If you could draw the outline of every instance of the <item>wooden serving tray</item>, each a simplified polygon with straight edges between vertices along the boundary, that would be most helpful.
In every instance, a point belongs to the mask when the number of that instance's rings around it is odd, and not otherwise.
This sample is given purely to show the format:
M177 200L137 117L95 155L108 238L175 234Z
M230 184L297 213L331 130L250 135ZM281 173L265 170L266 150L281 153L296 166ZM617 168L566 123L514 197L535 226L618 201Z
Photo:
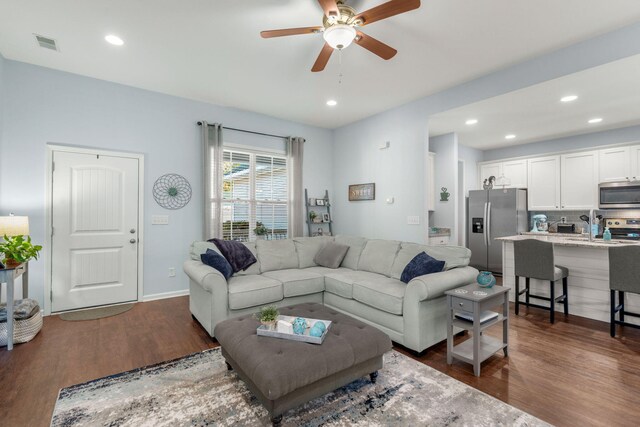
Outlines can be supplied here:
M262 336L284 339L315 344L322 344L331 326L332 322L327 320L305 318L308 322L312 326L319 321L325 324L326 328L322 336L318 337L310 336L309 334L310 328L305 329L304 334L300 335L291 333L279 332L276 330L268 330L265 325L260 325L257 329L257 335ZM277 320L284 320L292 323L296 317L280 315Z

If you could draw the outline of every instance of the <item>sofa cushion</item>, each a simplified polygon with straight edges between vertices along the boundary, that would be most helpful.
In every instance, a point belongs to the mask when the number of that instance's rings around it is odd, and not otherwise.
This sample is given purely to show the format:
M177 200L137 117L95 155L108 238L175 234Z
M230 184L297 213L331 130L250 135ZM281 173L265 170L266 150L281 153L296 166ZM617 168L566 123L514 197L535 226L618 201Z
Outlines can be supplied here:
M358 263L363 249L366 244L367 240L366 238L353 236L339 235L335 237L334 242L340 244L346 245L350 247L346 255L341 264L341 267L349 268L353 270L358 269Z
M436 245L434 246L426 246L425 252L430 256L436 259L445 261L444 271L450 270L455 268L468 266L470 261L471 253L470 249L460 246L448 246Z
M221 273L227 280L231 277L233 273L233 269L225 257L221 255L217 252L211 249L207 249L206 253L201 255L201 261L205 264L215 269Z
M257 260L257 262L253 264L245 270L242 270L234 274L236 275L260 275L260 262L261 261ZM258 259L256 250L256 242L241 242L249 249L256 259Z
M298 258L293 240L289 239L283 240L259 240L255 243L262 273L269 271L298 268Z
M349 249L349 246L335 243L333 242L329 242L317 253L314 259L315 263L321 266L327 267L333 269L335 269L339 267Z
M374 279L356 281L353 285L353 299L383 311L397 315L402 315L403 311L403 300L407 285L396 279L380 276Z
M197 261L201 261L201 255L206 253L207 249L211 249L222 255L218 248L216 247L214 243L205 241L195 241L191 243L189 255L191 259Z
M407 265L402 273L400 280L404 283L407 283L416 277L440 272L444 269L445 261L436 260L428 255L424 252L421 252L413 258Z
M229 309L239 309L257 306L279 301L283 299L283 287L280 281L261 275L245 275L231 277L228 282L229 304Z
M391 273L391 268L394 262L396 255L400 248L400 242L391 240L368 240L363 250L358 263L358 270L362 270L380 274L390 277Z
M402 273L411 260L417 255L422 252L424 252L428 249L428 245L421 245L414 243L402 242L401 247L396 257L392 266L391 273L392 278L400 280Z
M316 266L315 257L316 255L327 243L332 242L333 238L329 236L319 236L315 237L307 237L295 238L293 239L298 258L298 268L306 268Z
M384 277L378 274L364 271L360 271L346 270L339 271L332 270L332 272L325 274L325 291L345 298L352 299L353 297L353 283L357 281L378 279Z
M323 292L325 288L324 283L324 277L320 274L311 271L298 269L289 269L287 270L270 271L263 274L265 276L280 281L283 286L283 291L284 297L290 297L302 295L306 295L316 293Z

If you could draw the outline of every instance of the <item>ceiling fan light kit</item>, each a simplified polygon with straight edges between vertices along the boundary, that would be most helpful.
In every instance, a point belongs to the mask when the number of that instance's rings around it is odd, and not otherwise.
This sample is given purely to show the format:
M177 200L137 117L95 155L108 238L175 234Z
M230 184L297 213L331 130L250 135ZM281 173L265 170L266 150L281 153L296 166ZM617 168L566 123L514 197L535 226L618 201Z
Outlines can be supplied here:
M323 27L307 27L262 31L260 35L264 38L280 37L292 35L311 34L323 33L325 43L318 57L311 70L314 72L323 71L334 49L342 50L346 48L353 42L386 60L390 59L397 53L395 49L362 32L359 28L374 22L416 9L420 7L420 0L392 0L361 13L357 13L353 8L345 4L343 0L317 0L324 12Z

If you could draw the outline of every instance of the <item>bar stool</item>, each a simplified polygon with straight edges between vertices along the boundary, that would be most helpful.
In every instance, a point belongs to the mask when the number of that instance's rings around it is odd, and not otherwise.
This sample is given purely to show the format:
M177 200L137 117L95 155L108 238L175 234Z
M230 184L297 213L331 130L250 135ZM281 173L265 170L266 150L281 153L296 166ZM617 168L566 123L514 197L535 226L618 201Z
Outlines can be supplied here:
M515 314L519 315L520 296L525 293L525 306L550 310L550 324L555 322L555 302L564 304L564 314L568 316L568 287L567 278L569 273L567 268L555 265L553 243L532 239L514 241L515 283ZM550 285L550 298L530 293L530 278L549 281ZM563 294L555 298L555 282L562 278ZM549 301L550 307L530 303L530 298ZM526 277L526 288L520 291L519 277Z
M609 247L609 274L610 296L611 311L610 316L610 333L611 337L615 337L616 333L616 324L637 328L640 328L638 325L625 322L625 315L635 317L640 317L640 314L629 312L625 310L625 292L640 294L640 247L634 246ZM618 305L616 305L616 290L618 293ZM619 315L619 320L614 319L617 312Z

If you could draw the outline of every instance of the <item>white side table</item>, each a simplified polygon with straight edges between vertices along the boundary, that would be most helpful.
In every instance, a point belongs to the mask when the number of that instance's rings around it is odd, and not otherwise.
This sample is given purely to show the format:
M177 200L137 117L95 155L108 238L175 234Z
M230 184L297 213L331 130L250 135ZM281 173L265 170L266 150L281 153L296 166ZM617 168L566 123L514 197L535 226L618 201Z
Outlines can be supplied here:
M14 306L14 280L22 275L22 284L23 290L22 295L23 299L28 297L28 262L14 267L8 267L0 270L0 290L2 283L7 283L7 327L8 331L7 344L7 350L13 350L14 320L13 316Z
M504 356L508 356L509 293L510 288L499 286L495 286L491 288L482 288L475 283L446 292L448 308L447 323L447 363L452 364L454 358L473 364L475 376L480 376L481 363L499 350L503 350ZM455 346L453 344L453 326L472 331L472 337L462 343ZM502 322L503 332L503 339L499 340L482 334L485 329ZM501 305L501 309L497 317L484 323L480 323L481 313ZM455 313L462 313L473 316L473 322L456 318Z

